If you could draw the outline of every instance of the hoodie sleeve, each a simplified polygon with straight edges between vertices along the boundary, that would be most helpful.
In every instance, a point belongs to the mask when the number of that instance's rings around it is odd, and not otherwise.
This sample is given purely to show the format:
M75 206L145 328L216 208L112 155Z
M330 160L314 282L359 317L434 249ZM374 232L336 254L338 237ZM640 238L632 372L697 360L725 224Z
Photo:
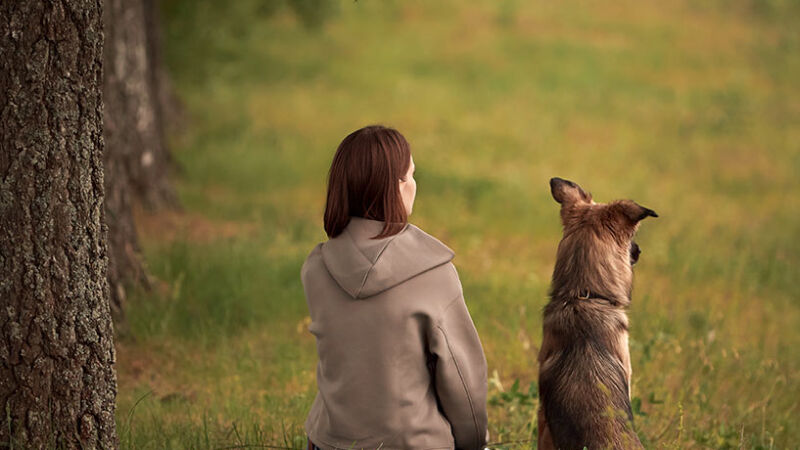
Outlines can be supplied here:
M451 425L456 449L483 449L487 438L487 414L486 410L487 388L487 365L478 335L464 301L463 297L460 293L445 309L440 319L434 323L430 341L430 352L436 356L434 371L435 387L440 406Z

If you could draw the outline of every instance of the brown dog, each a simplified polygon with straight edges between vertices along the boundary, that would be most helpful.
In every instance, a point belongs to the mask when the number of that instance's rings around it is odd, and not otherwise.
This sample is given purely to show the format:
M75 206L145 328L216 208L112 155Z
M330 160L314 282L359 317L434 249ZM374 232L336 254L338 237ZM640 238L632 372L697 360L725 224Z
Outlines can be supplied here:
M560 205L564 234L558 248L549 301L544 310L543 339L539 355L539 383L540 405L538 416L538 449L623 449L643 448L633 428L630 395L631 368L628 341L628 319L625 312L630 303L632 284L632 266L638 259L640 248L632 241L640 221L649 216L657 217L656 213L629 200L616 201L608 204L596 204L590 195L573 182L554 177L550 182L552 196Z

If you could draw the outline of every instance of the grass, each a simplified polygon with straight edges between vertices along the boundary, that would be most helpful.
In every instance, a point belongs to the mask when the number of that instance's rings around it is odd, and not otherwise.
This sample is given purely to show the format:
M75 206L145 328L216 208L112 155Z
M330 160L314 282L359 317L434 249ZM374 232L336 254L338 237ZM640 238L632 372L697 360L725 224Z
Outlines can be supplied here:
M128 305L129 331L118 340L118 425L123 448L215 448L254 445L302 448L302 424L315 392L315 343L309 332L299 269L309 250L325 238L321 225L326 172L337 143L352 130L375 121L397 127L412 143L419 189L412 221L454 248L467 301L490 363L490 437L510 448L535 448L536 355L541 337L541 316L560 232L556 204L549 195L547 179L558 175L581 183L601 202L627 196L659 212L660 218L644 221L637 240L642 248L630 314L634 404L637 431L648 448L798 448L800 384L800 296L795 288L800 275L800 83L800 9L793 2L763 0L724 2L469 2L341 2L321 29L308 29L284 5L248 0L226 2L171 0L164 2L168 64L189 118L186 130L174 137L172 148L182 170L177 183L185 211L179 214L140 215L141 236L151 272L160 280L155 291L134 293Z

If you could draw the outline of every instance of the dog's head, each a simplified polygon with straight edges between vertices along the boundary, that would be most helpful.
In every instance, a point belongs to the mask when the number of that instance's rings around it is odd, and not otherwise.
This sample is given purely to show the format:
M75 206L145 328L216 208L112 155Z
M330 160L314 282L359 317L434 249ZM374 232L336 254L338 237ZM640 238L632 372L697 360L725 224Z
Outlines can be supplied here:
M559 245L556 266L553 277L553 295L580 296L586 291L597 293L623 303L629 299L632 282L632 267L638 260L641 251L633 239L640 222L647 217L659 217L654 211L631 200L620 200L605 204L593 202L592 195L573 182L559 178L551 178L550 185L552 196L561 206L560 214L564 233Z

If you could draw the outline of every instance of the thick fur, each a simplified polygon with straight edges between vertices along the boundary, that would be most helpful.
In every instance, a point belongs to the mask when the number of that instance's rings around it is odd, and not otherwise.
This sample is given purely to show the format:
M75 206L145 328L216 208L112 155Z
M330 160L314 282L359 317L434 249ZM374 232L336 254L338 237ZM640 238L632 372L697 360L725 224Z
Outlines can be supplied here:
M628 342L628 319L625 312L630 303L633 276L632 267L639 255L639 249L633 241L639 222L647 216L658 217L653 211L628 200L602 204L595 203L590 195L573 182L555 178L551 182L551 191L555 200L561 204L561 216L564 234L558 248L549 301L544 310L543 339L539 355L539 378L540 408L538 417L539 449L620 449L643 448L633 428L630 394L631 369Z

